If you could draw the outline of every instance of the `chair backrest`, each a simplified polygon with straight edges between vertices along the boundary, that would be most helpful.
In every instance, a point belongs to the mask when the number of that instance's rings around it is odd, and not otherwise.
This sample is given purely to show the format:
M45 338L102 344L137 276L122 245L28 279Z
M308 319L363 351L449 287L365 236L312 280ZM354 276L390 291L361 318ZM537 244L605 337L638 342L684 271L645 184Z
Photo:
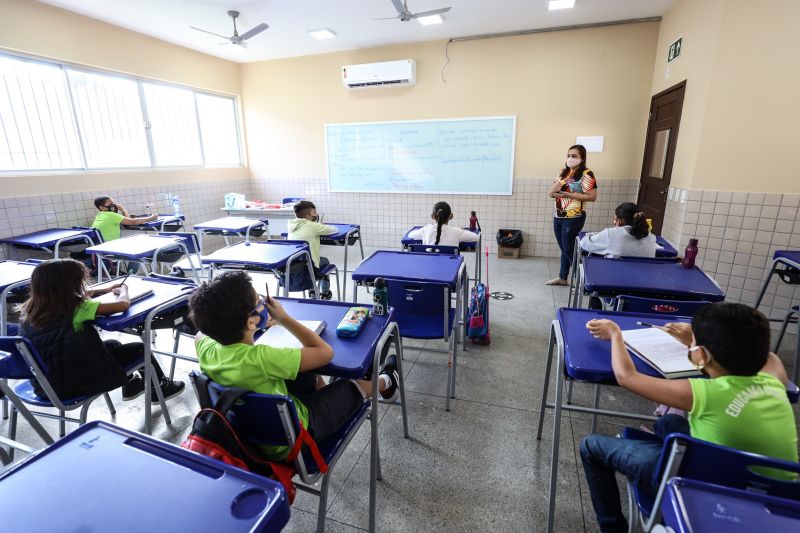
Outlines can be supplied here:
M412 244L407 247L410 252L431 253L451 255L459 255L459 246L434 245Z
M656 299L636 296L622 295L615 297L611 307L616 311L651 313L656 314L660 313L677 316L692 317L700 308L710 304L712 302L704 301L688 301Z
M26 342L26 339L18 336L5 336L0 338L0 379L29 379L34 377L30 367L23 356L18 347L18 342Z
M29 374L25 379L35 378L41 388L52 405L61 410L68 410L66 405L56 393L49 381L47 377L47 366L32 342L28 339L23 337L4 337L11 340L16 348L16 353L21 357L23 362L29 369ZM14 366L19 369L18 363Z
M196 233L192 232L159 232L159 235L179 238L183 242L190 254L196 254L201 253L199 240Z
M90 233L89 237L92 239L95 245L103 243L104 241L102 234L98 229L93 227L79 226L72 226L71 230L72 229L76 229L85 230Z
M304 200L304 198L302 197L287 197L282 199L282 204L296 203L297 202Z

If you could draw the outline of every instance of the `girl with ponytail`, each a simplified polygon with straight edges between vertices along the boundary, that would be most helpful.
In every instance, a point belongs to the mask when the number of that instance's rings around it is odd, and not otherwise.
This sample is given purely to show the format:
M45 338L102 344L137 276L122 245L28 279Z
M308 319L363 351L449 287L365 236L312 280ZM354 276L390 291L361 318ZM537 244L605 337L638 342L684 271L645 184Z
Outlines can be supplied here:
M636 204L626 202L619 205L615 211L614 226L603 230L597 233L588 233L580 241L581 248L588 252L611 257L633 256L642 257L655 257L658 247L655 236L650 231L644 213L639 210Z
M422 241L422 244L429 245L458 246L462 242L474 242L478 240L478 235L468 230L457 227L451 227L448 223L453 217L452 210L448 203L443 201L435 203L431 215L434 223L413 230L408 233L408 238Z

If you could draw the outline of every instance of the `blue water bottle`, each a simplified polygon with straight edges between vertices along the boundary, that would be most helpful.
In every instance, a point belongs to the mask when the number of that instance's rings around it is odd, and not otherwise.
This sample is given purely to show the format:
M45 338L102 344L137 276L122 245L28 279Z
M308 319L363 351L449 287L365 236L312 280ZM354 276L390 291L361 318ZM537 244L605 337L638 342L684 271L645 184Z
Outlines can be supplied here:
M386 314L388 307L388 288L385 279L381 277L374 279L373 302L374 306L372 315L379 316Z

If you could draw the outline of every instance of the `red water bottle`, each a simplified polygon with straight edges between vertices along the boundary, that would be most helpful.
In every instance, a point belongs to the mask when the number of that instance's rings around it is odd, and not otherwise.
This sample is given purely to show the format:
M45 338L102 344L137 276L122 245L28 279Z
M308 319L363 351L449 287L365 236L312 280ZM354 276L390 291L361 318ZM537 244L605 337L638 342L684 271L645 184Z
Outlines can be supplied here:
M469 230L473 232L477 231L478 219L476 213L476 211L471 211L471 215L469 221Z
M695 264L695 260L698 252L698 246L697 248L698 240L696 239L690 239L689 243L685 250L684 257L682 261L682 266L685 268L694 268Z

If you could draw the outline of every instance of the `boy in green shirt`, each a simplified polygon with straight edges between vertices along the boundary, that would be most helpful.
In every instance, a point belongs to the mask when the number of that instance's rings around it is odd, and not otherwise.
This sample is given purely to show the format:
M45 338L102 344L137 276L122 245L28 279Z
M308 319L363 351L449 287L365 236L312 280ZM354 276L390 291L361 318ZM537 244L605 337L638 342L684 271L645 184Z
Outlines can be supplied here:
M321 377L310 372L329 363L333 357L333 350L318 334L304 326L287 314L278 301L258 295L251 284L251 278L243 271L227 272L200 286L190 300L191 319L199 331L195 343L201 370L222 386L245 388L263 394L288 395L294 400L300 421L315 440L321 442L334 433L353 415L372 394L372 382L367 380L337 380L326 386ZM266 345L255 345L254 334L267 326L268 317L284 327L302 343L303 348L276 348ZM379 377L379 387L382 400L393 403L399 395L398 378L394 356L389 356ZM283 459L288 449L268 449L276 460Z
M337 227L319 223L319 219L315 206L312 202L303 200L297 203L294 208L296 218L288 221L288 234L287 239L304 241L308 243L312 259L315 277L320 279L320 298L329 301L332 297L328 276L321 276L320 269L328 265L330 261L325 257L320 257L320 237L337 233ZM292 271L292 277L300 280L298 285L307 286L314 283L314 280L308 280L307 270L304 265L299 265L297 275Z
M143 217L131 217L127 210L120 204L115 203L113 199L107 196L101 196L94 199L94 203L99 212L96 216L91 226L98 229L102 235L105 241L109 241L119 239L121 234L120 225L140 225L157 219L159 215L155 214Z
M790 461L798 461L797 430L793 412L787 397L785 386L788 381L783 365L776 355L769 352L770 325L764 315L749 306L731 303L719 303L704 306L693 316L691 325L678 323L667 324L662 328L687 346L689 360L710 379L668 380L638 373L625 346L622 334L617 324L609 320L593 320L587 323L588 331L597 338L611 341L612 367L618 384L644 398L688 412L688 420L676 414L663 415L656 423L655 432L661 438L675 431L724 446ZM600 529L605 532L628 531L628 525L622 513L615 472L621 472L645 491L655 494L658 481L654 477L662 444L630 440L592 434L581 441L580 453Z

